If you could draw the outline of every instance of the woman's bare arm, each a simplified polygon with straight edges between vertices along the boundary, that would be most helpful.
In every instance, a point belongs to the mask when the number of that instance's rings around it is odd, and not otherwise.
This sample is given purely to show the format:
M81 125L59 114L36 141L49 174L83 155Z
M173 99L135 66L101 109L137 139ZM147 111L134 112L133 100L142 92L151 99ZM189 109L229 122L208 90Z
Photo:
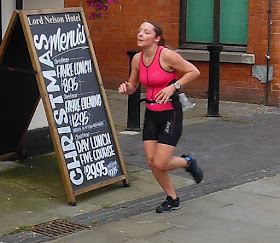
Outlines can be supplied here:
M131 72L128 81L126 81L119 86L118 91L119 93L123 94L127 94L129 95L134 93L138 87L139 85L139 69L140 53L138 53L134 55L134 56L131 63Z

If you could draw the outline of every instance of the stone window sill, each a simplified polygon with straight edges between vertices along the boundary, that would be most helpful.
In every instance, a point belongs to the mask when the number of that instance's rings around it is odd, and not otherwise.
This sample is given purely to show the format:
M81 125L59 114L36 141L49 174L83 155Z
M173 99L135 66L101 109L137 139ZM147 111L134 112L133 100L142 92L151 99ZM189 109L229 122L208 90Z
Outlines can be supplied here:
M220 62L223 63L230 63L249 64L255 64L255 56L254 54L250 54L239 52L230 52L222 51L220 54ZM208 51L204 50L193 50L179 49L175 51L180 54L183 58L189 61L209 61L210 59L210 55Z

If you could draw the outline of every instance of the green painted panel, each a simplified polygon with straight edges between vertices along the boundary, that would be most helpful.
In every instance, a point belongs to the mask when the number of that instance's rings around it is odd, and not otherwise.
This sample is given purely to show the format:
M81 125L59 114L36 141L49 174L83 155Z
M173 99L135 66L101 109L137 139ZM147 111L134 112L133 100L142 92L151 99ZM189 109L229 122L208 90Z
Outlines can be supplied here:
M221 0L221 4L220 27L220 43L227 44L247 44L248 22L248 0Z
M187 25L186 38L187 42L191 42L210 43L213 41L213 13L214 1L212 0L187 0Z
M220 19L220 43L227 44L237 44L246 45L248 37L248 0L221 0ZM184 0L187 1L187 16L186 21L187 25L186 36L186 42L205 43L213 43L213 16L214 0Z

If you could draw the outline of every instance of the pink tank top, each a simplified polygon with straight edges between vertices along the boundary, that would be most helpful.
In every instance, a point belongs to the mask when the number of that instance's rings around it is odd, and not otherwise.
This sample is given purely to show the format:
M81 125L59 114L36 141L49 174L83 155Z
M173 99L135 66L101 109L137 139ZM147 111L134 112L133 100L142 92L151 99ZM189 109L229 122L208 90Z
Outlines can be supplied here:
M145 66L143 62L143 52L141 52L140 60L139 64L140 72L140 79L141 83L147 87L146 96L147 99L152 100L156 100L155 95L161 90L169 85L172 80L177 79L177 74L175 71L171 72L166 71L161 67L159 59L160 57L161 52L164 47L163 46L159 46L153 61L149 66ZM146 103L146 107L150 110L155 111L159 111L170 110L174 109L171 102L167 102L166 104L162 104L152 103L153 104Z

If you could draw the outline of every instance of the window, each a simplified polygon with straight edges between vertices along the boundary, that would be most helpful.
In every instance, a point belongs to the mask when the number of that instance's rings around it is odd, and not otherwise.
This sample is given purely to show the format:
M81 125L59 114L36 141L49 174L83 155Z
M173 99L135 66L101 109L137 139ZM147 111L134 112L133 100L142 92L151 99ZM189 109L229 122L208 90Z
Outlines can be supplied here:
M181 0L180 39L180 48L201 49L206 49L208 44L213 43L214 4L214 0ZM238 51L246 51L248 27L248 0L220 0L221 4L220 9L220 43L224 45L224 49Z

